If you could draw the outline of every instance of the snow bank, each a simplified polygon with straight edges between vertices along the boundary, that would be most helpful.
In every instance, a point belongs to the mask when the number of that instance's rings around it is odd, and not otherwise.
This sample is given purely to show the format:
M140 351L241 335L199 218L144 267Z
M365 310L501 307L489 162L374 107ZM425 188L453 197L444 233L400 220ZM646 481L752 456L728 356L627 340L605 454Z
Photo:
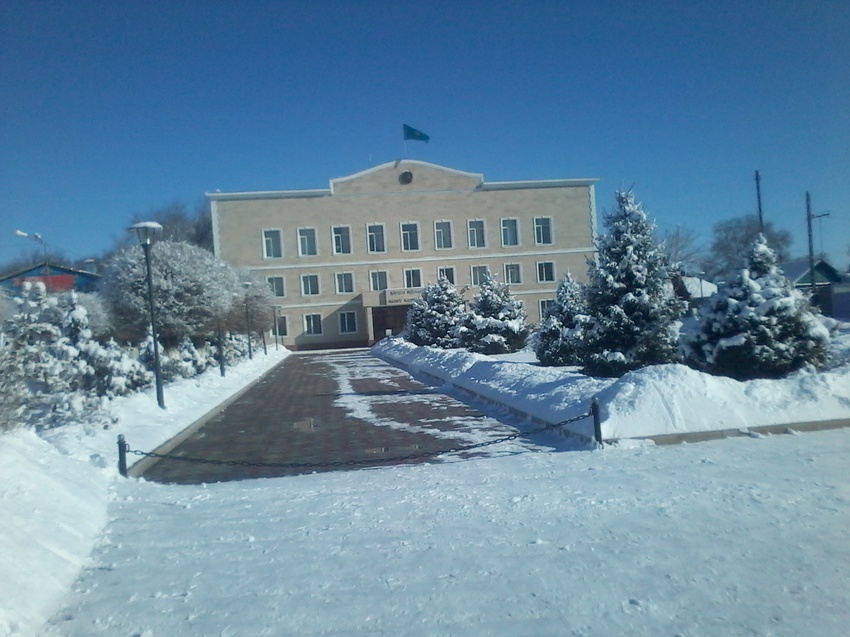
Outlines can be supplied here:
M850 364L823 373L799 372L784 380L757 380L742 382L698 372L683 365L658 365L631 372L618 379L594 378L576 372L574 368L542 367L530 362L507 361L457 350L419 348L403 341L386 339L373 347L374 354L388 361L403 365L414 373L421 373L491 401L520 411L546 422L555 423L587 411L594 396L600 400L603 439L628 438L747 428L758 426L850 418ZM575 423L573 432L592 437L592 421Z
M0 516L3 528L0 541L0 635L31 635L59 602L61 595L67 591L85 562L106 519L108 474L103 469L67 456L28 429L0 438L0 466L3 478L0 484Z
M105 524L110 487L117 475L117 436L122 433L134 449L148 451L163 443L215 408L224 400L255 380L290 353L286 349L268 351L268 356L259 355L228 370L223 379L215 368L199 377L177 381L165 387L166 410L159 409L151 391L113 400L111 412L118 422L108 428L90 426L57 428L38 435L31 430L20 430L0 437L0 518L3 528L0 538L0 637L33 635L55 609L61 595L67 592L90 553Z

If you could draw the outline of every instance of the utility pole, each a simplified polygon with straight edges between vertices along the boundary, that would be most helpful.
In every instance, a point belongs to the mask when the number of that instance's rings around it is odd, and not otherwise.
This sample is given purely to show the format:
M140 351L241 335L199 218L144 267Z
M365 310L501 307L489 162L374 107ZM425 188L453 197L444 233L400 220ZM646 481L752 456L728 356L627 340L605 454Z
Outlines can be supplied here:
M814 297L815 289L815 264L813 244L813 239L812 220L829 216L829 212L818 215L813 215L811 209L811 199L810 194L807 190L806 195L806 212L807 220L808 242L810 274L811 293Z
M761 193L760 184L760 173L757 169L755 173L756 191L757 195L758 213L760 233L764 234L764 227L762 205Z

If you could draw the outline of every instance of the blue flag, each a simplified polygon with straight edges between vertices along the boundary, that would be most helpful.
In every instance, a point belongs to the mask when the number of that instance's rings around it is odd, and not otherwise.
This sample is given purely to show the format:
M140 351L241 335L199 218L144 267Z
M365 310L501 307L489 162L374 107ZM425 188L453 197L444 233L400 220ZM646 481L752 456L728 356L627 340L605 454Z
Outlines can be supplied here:
M418 141L429 142L430 137L426 134L405 124L403 124L403 130L404 140L413 140Z

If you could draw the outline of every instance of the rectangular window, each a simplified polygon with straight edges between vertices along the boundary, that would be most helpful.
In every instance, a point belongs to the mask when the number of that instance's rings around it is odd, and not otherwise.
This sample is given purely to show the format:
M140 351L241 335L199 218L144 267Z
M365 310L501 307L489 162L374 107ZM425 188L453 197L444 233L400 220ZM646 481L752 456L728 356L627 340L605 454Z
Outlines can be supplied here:
M305 333L309 335L322 335L322 322L320 314L304 314L304 325Z
M471 281L473 285L479 285L489 270L488 266L484 265L477 266L471 266Z
M340 226L332 228L333 238L334 254L351 254L351 243L350 228L346 226Z
M435 247L438 249L451 249L453 246L451 222L449 221L435 221Z
M554 262L537 262L537 278L538 282L551 282L555 281L555 277Z
M504 269L504 280L506 284L521 284L521 269L520 264L514 264L505 264Z
M438 279L443 278L447 279L450 283L455 284L455 268L450 266L444 267L439 267L437 271Z
M282 258L282 247L281 230L263 230L264 248L264 258Z
M277 336L287 336L288 332L287 317L285 316L277 316Z
M540 309L540 316L541 320L546 318L548 313L549 309L555 306L555 301L552 299L547 299L539 301Z
M484 220L468 220L469 248L482 248L486 247L485 228L485 224Z
M405 285L406 288L416 288L421 287L421 269L404 269Z
M277 297L281 297L285 296L284 283L284 278L281 276L273 276L266 279L271 290L273 295Z
M519 246L519 232L517 219L501 219L501 226L502 246Z
M356 317L356 313L352 311L339 313L339 329L340 333L353 333L357 331Z
M350 294L354 292L354 281L353 274L349 272L345 273L338 273L335 275L336 285L336 290L337 294Z
M317 251L316 232L315 228L298 228L299 246L299 255L304 256L313 256L317 255Z
M419 250L418 223L414 222L410 222L408 223L401 223L402 251L412 251Z
M368 251L371 253L382 253L386 251L384 236L384 228L383 224L373 224L367 226L368 246Z
M309 295L317 295L320 293L319 288L319 276L315 274L310 274L306 275L302 275L301 279L302 283L302 294L306 296Z
M552 233L551 218L547 217L534 217L535 241L536 245L545 245L552 244Z
M380 291L388 289L388 279L386 271L372 271L370 274L370 289L373 291Z

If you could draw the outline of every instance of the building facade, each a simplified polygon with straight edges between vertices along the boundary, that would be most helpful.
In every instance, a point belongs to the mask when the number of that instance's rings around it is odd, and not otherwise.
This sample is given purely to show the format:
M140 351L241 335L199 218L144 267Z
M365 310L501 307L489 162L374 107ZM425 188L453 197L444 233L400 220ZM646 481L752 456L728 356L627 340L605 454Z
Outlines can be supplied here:
M425 286L446 275L470 300L485 270L507 283L525 305L531 321L539 321L547 304L553 299L559 279L568 271L582 281L592 254L596 228L595 179L498 182L485 182L483 176L413 160L399 160L331 181L329 189L296 191L209 193L216 255L234 266L244 268L269 285L276 299L277 324L285 346L295 349L365 346L402 329L408 308Z

